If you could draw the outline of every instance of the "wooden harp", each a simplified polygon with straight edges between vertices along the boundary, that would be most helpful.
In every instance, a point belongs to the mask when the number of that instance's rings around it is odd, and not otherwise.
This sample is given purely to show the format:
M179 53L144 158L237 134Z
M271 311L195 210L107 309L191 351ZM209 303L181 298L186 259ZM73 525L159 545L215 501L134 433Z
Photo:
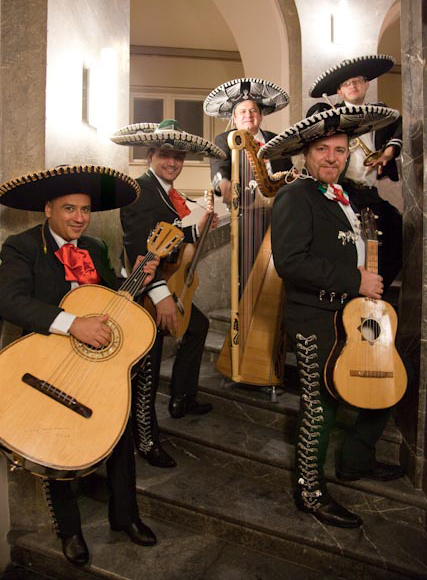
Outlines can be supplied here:
M228 142L232 156L231 251L231 326L217 361L217 369L234 382L263 386L276 386L283 383L285 351L285 334L283 323L284 286L275 269L272 256L270 226L272 199L280 187L292 180L290 172L282 172L270 175L266 163L257 158L258 146L250 132L240 130L229 133Z

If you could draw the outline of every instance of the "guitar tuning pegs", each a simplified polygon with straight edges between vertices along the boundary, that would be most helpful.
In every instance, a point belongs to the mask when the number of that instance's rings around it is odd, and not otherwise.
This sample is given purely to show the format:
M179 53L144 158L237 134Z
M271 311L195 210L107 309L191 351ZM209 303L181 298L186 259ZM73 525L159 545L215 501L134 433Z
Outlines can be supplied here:
M383 235L383 232L378 230L377 231L377 235Z
M380 217L378 215L374 215L374 217L376 220Z

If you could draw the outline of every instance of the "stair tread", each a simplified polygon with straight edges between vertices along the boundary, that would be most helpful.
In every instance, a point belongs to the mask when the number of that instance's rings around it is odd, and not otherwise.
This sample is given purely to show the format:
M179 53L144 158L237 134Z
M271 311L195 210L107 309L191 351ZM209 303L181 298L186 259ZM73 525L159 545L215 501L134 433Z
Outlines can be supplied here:
M157 519L144 517L144 521L155 531L159 541L158 545L150 548L140 547L131 543L123 533L115 533L110 531L107 518L107 506L103 503L83 496L81 503L84 535L91 553L91 564L78 572L68 564L63 557L59 540L47 529L23 534L18 537L14 549L15 560L22 564L27 564L28 552L31 552L32 568L55 574L54 578L88 578L92 577L139 580L143 577L146 580L202 580L222 580L226 578L244 578L250 580L265 578L273 580L306 580L308 571L312 580L321 580L322 574L308 566L287 562L285 571L283 560L220 539L208 534L199 532Z
M232 455L249 459L261 464L287 470L293 470L294 464L294 446L285 440L282 432L276 428L266 425L254 424L248 417L248 421L237 416L230 422L230 417L216 412L215 407L211 413L201 416L188 415L178 420L171 418L168 411L169 397L159 392L156 404L157 416L162 434L171 435L180 439L192 441L227 453ZM410 505L415 505L427 510L427 498L420 492L414 489L409 479L405 477L388 483L366 480L361 480L340 485L347 487L385 496ZM341 430L335 429L331 437L325 469L327 480L336 482L334 463L334 457L341 438ZM378 453L378 459L392 463L398 462L395 449L387 446L379 446Z
M269 537L276 537L354 559L397 572L408 571L416 577L427 572L427 553L425 546L427 535L423 528L416 508L403 505L393 500L332 484L330 488L334 497L363 518L364 524L362 530L348 530L323 526L313 516L301 513L294 506L291 487L285 488L275 483L274 478L250 477L228 467L226 462L207 460L202 454L189 453L183 448L176 447L171 449L166 445L178 462L178 467L172 470L163 470L148 466L141 460L137 461L138 483L143 493L174 505L183 507L217 519L257 531Z

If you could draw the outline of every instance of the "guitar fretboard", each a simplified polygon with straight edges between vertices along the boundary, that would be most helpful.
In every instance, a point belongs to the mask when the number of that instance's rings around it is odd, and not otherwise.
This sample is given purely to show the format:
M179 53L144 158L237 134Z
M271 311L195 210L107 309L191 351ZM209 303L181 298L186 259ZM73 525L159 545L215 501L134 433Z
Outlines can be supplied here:
M378 241L374 240L367 240L366 245L366 270L372 273L378 274Z

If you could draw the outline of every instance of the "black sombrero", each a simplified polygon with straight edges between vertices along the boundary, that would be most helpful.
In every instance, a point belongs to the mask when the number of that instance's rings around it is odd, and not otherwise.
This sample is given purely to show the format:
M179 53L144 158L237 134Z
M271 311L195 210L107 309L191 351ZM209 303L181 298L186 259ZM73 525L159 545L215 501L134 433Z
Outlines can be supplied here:
M266 80L255 78L241 78L225 82L212 91L205 99L203 107L206 114L211 116L215 116L221 118L231 118L235 106L242 101L249 100L253 101L257 103L263 115L267 115L282 109L288 105L289 101L289 96L282 88Z
M91 199L91 205L92 211L101 211L115 209L129 204L136 200L140 193L140 187L134 179L116 170L106 167L91 165L70 165L68 166L60 166L50 169L28 174L6 182L0 186L0 203L11 208L33 211L44 211L46 202L61 196L80 193L88 195Z
M351 138L376 130L389 124L398 119L400 113L396 110L376 105L351 105L335 109L331 108L318 112L298 122L285 131L273 138L259 150L258 157L262 159L272 159L286 157L301 153L308 144L318 139L344 133Z
M330 95L336 94L341 84L347 80L354 77L361 76L365 77L368 81L378 77L388 71L395 63L395 59L387 55L368 55L344 60L339 64L324 71L314 82L309 91L309 96L315 98L322 97L323 94Z
M115 143L121 145L142 147L147 149L154 148L166 149L193 153L201 156L225 159L225 153L218 147L207 139L183 131L177 121L172 120L165 120L160 123L138 123L124 127L117 131L110 139Z

